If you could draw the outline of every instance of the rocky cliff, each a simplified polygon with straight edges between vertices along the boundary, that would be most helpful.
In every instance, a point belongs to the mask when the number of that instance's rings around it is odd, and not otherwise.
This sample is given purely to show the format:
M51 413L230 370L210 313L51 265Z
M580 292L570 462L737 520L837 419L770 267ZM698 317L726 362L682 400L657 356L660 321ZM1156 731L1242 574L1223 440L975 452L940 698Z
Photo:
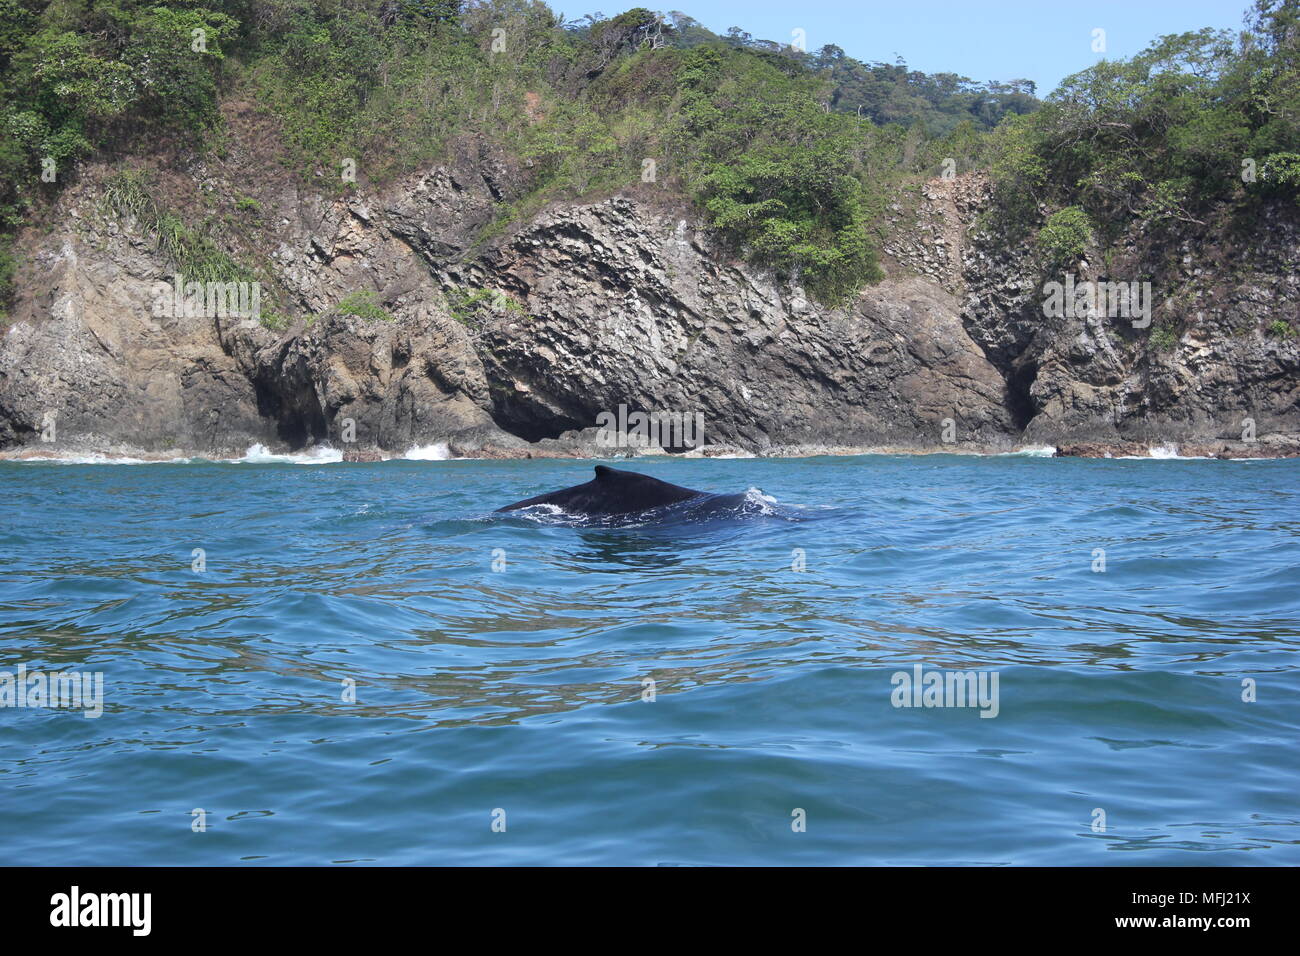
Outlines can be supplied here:
M171 281L178 268L146 224L104 202L108 165L88 165L23 236L18 301L0 345L0 448L7 455L88 453L231 458L255 443L288 450L327 442L360 458L442 443L458 455L594 454L596 416L619 407L702 413L710 447L766 454L858 449L1007 450L1023 445L1078 445L1097 450L1178 443L1214 454L1287 454L1300 444L1300 343L1268 329L1300 314L1300 216L1280 207L1246 234L1212 223L1171 249L1134 229L1103 266L1091 258L1072 266L1081 281L1149 275L1158 303L1149 329L1123 319L1043 315L1043 271L1025 242L1007 243L984 220L988 188L977 175L934 180L891 204L884 241L886 278L844 308L830 309L717 247L690 211L649 190L548 207L495 228L511 198L516 172L490 158L421 172L381 189L305 190L257 147L242 147L222 159L191 157L154 164L159 196L184 214L234 223L216 235L234 259L260 263L290 321L156 315L156 283ZM378 310L339 309L357 292L368 295Z

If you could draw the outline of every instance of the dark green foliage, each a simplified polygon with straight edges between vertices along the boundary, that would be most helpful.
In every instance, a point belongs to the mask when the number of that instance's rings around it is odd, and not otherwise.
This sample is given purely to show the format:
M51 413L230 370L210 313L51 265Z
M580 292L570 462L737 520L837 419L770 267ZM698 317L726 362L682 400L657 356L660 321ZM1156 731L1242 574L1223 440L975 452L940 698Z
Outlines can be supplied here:
M687 191L735 248L801 282L821 299L839 301L878 275L869 230L864 127L858 117L827 110L828 82L796 60L707 40L688 52L676 47L677 29L641 7L607 20L596 17L565 26L540 2L498 0L466 9L454 29L435 26L419 36L365 28L365 14L356 11L322 22L304 12L286 27L283 56L257 66L258 85L280 114L303 163L333 177L343 159L356 157L359 174L380 181L435 157L492 141L528 169L528 193L514 197L494 231L549 199L612 190L644 181Z
M1300 204L1300 153L1290 152L1280 152L1268 155L1259 170L1260 180L1265 190L1292 197Z
M318 184L347 189L342 170L354 163L359 178L374 183L465 151L495 150L528 170L523 193L504 198L501 227L552 199L609 191L645 181L696 200L725 240L744 254L787 275L826 301L839 301L878 275L872 243L880 190L867 184L918 171L955 152L967 169L980 148L976 135L1004 114L1033 108L1032 87L981 87L953 75L926 76L899 65L864 65L832 47L811 55L736 32L721 39L681 13L664 17L640 6L608 19L597 13L566 24L540 0L179 0L167 4L156 0L0 0L0 235L9 234L36 196L52 193L78 160L98 149L130 150L167 131L201 137L218 123L217 102L224 83L238 82L278 116L298 168ZM145 217L177 260L195 268L220 268L209 238L154 210ZM49 156L60 175L54 184L39 183L41 160ZM881 135L874 123L908 124Z
M707 212L712 224L755 259L801 281L823 301L838 302L880 275L868 232L865 166L861 159L863 137L856 119L817 108L825 86L813 76L791 77L765 62L719 45L698 46L683 57L680 69L681 107L671 146L674 155L680 156L688 186Z
M1208 206L1223 200L1253 201L1268 196L1300 197L1300 0L1256 0L1248 32L1239 37L1209 29L1161 38L1129 61L1107 61L1067 78L1036 112L997 130L998 152L993 168L1003 209L1013 221L1035 218L1039 204L1080 206L1103 233L1114 236L1136 217L1158 225L1180 221L1202 227Z
M807 59L810 67L831 82L833 91L829 103L835 109L862 115L878 124L897 123L909 126L919 124L932 136L943 136L965 121L984 131L993 128L1006 116L1032 112L1038 105L1034 84L1027 80L1014 80L1008 83L974 83L969 79L952 73L928 74L908 69L904 62L866 64L846 55L838 46L828 45Z
M1092 236L1093 226L1086 212L1078 206L1070 206L1060 210L1049 217L1037 236L1036 244L1043 262L1050 266L1061 266L1071 264L1080 258Z
M202 131L215 124L222 48L232 39L239 24L220 10L190 3L163 4L137 0L103 3L86 0L0 0L0 235L16 228L39 195L50 192L69 177L77 160L102 147L133 148L164 131ZM4 308L13 261L0 252L0 308Z

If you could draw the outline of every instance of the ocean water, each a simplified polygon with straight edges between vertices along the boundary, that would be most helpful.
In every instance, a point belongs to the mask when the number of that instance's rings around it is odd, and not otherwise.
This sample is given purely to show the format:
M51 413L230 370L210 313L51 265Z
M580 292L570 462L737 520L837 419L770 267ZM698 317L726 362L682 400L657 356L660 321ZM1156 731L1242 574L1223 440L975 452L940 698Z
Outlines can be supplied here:
M493 516L495 506L590 478L591 461L410 461L295 464L262 457L237 464L0 464L0 670L16 675L0 717L0 842L6 864L1200 864L1300 864L1300 461L1087 460L958 456L727 460L641 460L625 466L706 491L752 493L732 512L614 527L579 527L559 516ZM102 676L102 712L17 704L17 670ZM918 666L924 682L974 672L984 700L903 695Z

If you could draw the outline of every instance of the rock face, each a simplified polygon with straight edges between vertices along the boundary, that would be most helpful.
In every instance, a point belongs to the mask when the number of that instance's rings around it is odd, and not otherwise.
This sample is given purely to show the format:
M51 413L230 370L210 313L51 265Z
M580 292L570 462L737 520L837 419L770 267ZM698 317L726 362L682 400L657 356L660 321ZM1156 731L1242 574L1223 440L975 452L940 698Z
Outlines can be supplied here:
M77 451L136 452L226 456L242 454L251 444L295 448L322 441L397 450L477 429L494 433L487 380L468 332L441 307L443 296L424 260L400 235L371 223L363 202L330 202L317 198L285 203L270 257L279 280L300 313L323 312L356 291L372 292L394 316L393 321L334 313L275 332L255 320L231 316L156 317L155 284L172 282L174 270L136 220L118 221L98 208L95 175L64 193L56 217L70 225L39 237L18 279L24 288L40 291L21 298L0 348L0 446L34 443ZM417 182L394 216L405 228L420 228L417 216L436 221L455 215L456 186L443 178L434 189ZM40 442L51 418L56 422L55 442Z
M491 381L505 387L495 406L496 420L530 438L591 425L601 411L618 407L673 409L703 413L708 440L759 450L784 445L932 444L939 442L944 417L960 420L968 438L996 442L1012 428L1004 403L1004 382L961 326L956 298L934 283L911 275L887 279L844 311L829 311L719 255L688 220L656 214L623 197L601 203L547 212L476 266L471 281L506 289L527 306L527 314L497 313L481 328L480 353Z
M974 231L962 257L968 292L962 314L965 327L1009 383L1011 409L1027 443L1058 445L1082 441L1153 444L1223 440L1276 445L1279 455L1300 431L1300 349L1294 336L1300 316L1300 220L1294 208L1273 207L1247 235L1226 219L1183 232L1183 238L1157 241L1136 221L1107 266L1083 262L1046 272L1022 249L1011 249L994 233ZM1146 282L1151 308L1146 315L1045 315L1043 282L1109 283L1138 281ZM1270 333L1270 326L1279 321L1285 328L1282 335Z
M120 240L109 255L73 234L50 236L31 258L23 286L32 292L21 299L0 347L0 445L11 446L39 441L43 436L52 447L86 450L226 449L275 439L271 423L259 413L256 388L236 359L223 348L218 329L207 323L152 317L149 284L140 279L161 272L157 261L135 243Z
M454 455L513 456L593 454L597 415L626 408L703 415L706 443L764 455L831 448L1004 449L1023 444L1240 440L1247 417L1265 446L1300 436L1300 346L1263 330L1297 315L1300 232L1295 215L1277 211L1266 237L1208 258L1207 245L1186 244L1180 264L1167 266L1134 235L1126 262L1110 264L1111 275L1153 274L1161 302L1151 328L1166 329L1163 351L1125 320L1043 316L1041 277L1026 247L1009 248L972 224L987 198L985 184L973 176L927 184L909 213L899 205L886 251L887 278L841 310L819 307L798 288L724 255L689 213L632 195L551 207L488 243L479 239L510 193L510 173L484 160L479 169L435 168L381 191L329 199L267 174L254 193L259 215L225 243L236 259L261 262L295 318L279 331L246 317L155 315L156 282L171 282L175 269L140 222L103 209L103 168L88 168L24 238L19 301L0 343L0 450L230 457L256 443L289 450L328 441L358 461L443 442ZM248 157L236 155L219 167L196 162L168 180L175 206L246 192ZM390 315L338 307L361 292ZM1081 262L1078 280L1107 277Z

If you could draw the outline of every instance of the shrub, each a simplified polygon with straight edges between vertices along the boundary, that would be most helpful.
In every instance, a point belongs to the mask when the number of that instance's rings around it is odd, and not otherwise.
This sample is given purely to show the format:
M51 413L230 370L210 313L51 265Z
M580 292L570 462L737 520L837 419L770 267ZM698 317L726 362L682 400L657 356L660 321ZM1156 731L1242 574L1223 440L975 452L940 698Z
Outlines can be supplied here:
M1092 222L1082 207L1072 206L1060 210L1049 217L1037 234L1036 247L1046 263L1054 267L1079 261L1092 237Z
M471 330L480 328L487 314L507 312L520 317L527 313L519 302L502 290L485 288L468 292L461 290L450 290L446 295L449 311L453 318Z
M152 196L147 175L139 171L125 171L108 178L105 182L101 199L101 213L112 212L135 219L144 231L154 237L157 248L188 281L215 282L248 281L257 280L254 271L236 261L219 247L210 235L190 227L175 213L161 206Z
M1259 177L1267 190L1292 197L1296 202L1300 204L1300 153L1291 152L1273 153L1266 157L1260 166Z

